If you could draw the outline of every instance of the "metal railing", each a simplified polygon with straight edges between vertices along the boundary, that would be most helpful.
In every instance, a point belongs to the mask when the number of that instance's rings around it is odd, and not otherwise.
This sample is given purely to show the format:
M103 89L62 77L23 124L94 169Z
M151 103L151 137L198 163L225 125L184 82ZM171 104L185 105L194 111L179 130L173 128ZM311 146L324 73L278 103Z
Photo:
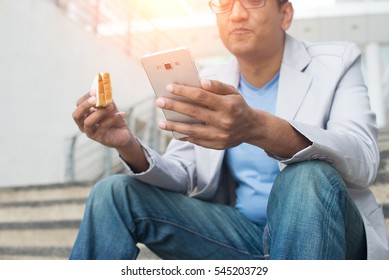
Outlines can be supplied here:
M137 10L135 5L136 1L120 0L52 0L64 12L67 17L76 23L87 32L92 32L97 36L109 37L114 47L118 48L130 56L136 58L159 49L175 47L176 43L167 34L160 30L149 20ZM123 166L114 150L103 146L87 138L84 134L78 132L67 137L65 172L65 182L91 181L123 171ZM162 153L171 139L171 135L156 129L156 121L161 118L161 112L155 109L154 102L154 97L150 96L127 109L127 122L133 134L157 151ZM133 22L141 22L154 32L148 32L140 36L132 32L132 26Z

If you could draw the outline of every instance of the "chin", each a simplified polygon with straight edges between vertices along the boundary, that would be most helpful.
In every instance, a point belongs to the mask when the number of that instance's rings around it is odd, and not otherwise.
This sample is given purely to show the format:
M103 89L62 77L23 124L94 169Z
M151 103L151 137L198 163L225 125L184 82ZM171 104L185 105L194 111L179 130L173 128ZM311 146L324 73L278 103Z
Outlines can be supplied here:
M227 47L230 52L238 58L243 57L241 58L251 56L252 54L258 52L252 48L248 47L247 44L245 45L236 45L229 47Z

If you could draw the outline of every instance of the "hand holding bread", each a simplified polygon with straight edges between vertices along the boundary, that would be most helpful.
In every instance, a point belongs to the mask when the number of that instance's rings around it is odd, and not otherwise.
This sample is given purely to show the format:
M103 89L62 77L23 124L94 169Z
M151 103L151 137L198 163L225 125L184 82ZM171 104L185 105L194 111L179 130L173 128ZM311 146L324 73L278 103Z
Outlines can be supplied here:
M134 171L143 172L148 169L149 165L144 153L143 149L138 142L129 129L124 117L124 112L119 112L112 98L112 88L109 73L98 74L93 83L91 91L86 94L77 101L77 107L72 116L79 128L81 132L85 133L89 138L111 148L115 148L123 159Z
M115 148L128 144L131 134L124 118L124 112L119 112L115 104L112 99L112 88L109 73L99 74L94 79L90 92L80 98L77 102L77 107L73 114L73 117L80 130L86 134L90 138L104 145Z

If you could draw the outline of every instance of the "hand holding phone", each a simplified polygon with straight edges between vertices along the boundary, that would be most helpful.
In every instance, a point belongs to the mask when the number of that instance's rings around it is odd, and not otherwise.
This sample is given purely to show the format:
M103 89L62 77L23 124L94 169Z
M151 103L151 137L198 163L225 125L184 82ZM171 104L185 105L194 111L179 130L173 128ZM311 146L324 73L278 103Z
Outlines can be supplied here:
M142 57L141 61L154 91L157 97L165 97L189 103L193 103L193 102L185 98L174 95L166 90L166 86L173 83L202 88L201 87L200 80L196 66L188 50L184 47L173 49L146 55ZM176 112L168 110L163 110L166 119L171 121L188 123L192 124L203 123L200 121ZM180 138L186 136L173 131L174 138Z

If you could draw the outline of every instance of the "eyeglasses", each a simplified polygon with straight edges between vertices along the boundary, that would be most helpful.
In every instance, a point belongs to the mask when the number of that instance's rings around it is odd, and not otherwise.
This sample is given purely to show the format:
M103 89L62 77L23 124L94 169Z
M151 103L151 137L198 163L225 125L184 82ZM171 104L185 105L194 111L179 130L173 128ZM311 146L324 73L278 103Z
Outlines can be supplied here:
M235 1L236 0L209 0L209 5L213 13L218 14L230 12L232 8ZM262 7L266 4L266 0L239 0L241 4L245 9L249 9L260 8Z

